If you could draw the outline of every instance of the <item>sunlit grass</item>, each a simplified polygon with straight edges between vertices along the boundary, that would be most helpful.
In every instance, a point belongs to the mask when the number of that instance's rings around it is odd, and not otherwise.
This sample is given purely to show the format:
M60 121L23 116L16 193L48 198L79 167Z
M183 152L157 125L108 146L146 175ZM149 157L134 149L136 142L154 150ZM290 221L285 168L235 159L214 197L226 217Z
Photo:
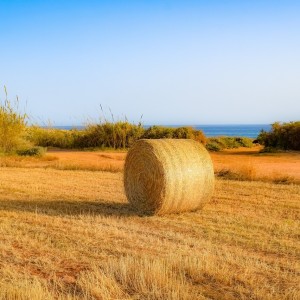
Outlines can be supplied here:
M122 173L20 168L2 168L0 175L0 292L2 299L208 299L296 299L300 296L298 287L300 250L299 236L300 186L265 183L252 181L217 180L216 189L212 202L199 211L190 213L148 217L137 215L127 203L123 190Z

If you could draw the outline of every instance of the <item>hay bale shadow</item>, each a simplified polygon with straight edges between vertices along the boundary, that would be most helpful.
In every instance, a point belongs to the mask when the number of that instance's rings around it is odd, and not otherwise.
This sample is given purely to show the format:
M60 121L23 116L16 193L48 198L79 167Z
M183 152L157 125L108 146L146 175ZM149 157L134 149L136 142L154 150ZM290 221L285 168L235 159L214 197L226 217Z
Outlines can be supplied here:
M58 200L0 200L0 210L18 212L29 212L38 214L42 214L52 216L68 216L93 215L126 217L131 216L141 216L141 213L136 210L128 203L109 202L104 200L92 201L84 201L76 200L78 201Z

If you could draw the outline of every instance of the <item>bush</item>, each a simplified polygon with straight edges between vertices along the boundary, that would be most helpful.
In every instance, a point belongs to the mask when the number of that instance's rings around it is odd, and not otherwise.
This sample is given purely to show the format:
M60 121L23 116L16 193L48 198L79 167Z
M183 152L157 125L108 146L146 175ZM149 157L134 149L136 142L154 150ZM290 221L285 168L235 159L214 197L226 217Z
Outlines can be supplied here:
M79 143L80 139L83 135L83 132L78 130L65 130L50 128L42 128L37 126L27 127L27 140L35 145L43 147L55 147L69 149L73 148Z
M265 146L266 150L276 149L287 150L300 150L300 121L280 124L282 123L277 122L272 125L270 132L267 132L262 130L257 139L261 144Z
M129 147L137 140L143 138L149 139L172 138L193 139L204 144L206 143L206 139L202 131L196 130L190 127L170 128L169 127L153 126L146 129L140 124L136 125L125 121L121 121L117 122L107 122L100 124L94 124L88 125L84 130L66 130L42 128L34 126L27 128L27 140L36 145L44 147L75 148L105 148L124 149Z
M16 151L17 154L21 156L43 156L46 151L46 149L42 147L31 147L33 148L20 149Z
M253 147L254 140L250 138L244 137L238 137L237 136L236 141L240 146L240 147L244 147L249 148Z
M215 152L221 151L223 149L225 149L221 147L220 144L217 143L213 141L209 141L206 145L207 150Z
M196 130L191 127L183 127L175 128L159 126L152 126L145 130L145 131L143 135L142 134L142 138L149 139L173 138L176 139L192 139L197 141L203 144L206 144L206 138L202 131L200 130Z
M7 93L5 88L6 99L5 99L4 103L0 103L0 152L7 153L11 153L16 151L21 145L25 143L24 139L24 135L26 127L27 114L19 112L19 106L18 97L14 104L7 99Z
M126 121L121 121L114 123L110 122L106 122L102 124L90 125L82 132L82 136L77 140L74 146L81 148L92 147L101 147L118 149L130 147L133 143L143 135L144 131L143 127L139 123L139 125L132 124Z
M149 139L156 139L169 138L173 138L174 128L158 126L152 126L145 130L145 131L142 136L142 138Z
M49 128L43 128L35 126L28 128L27 133L27 139L36 145L44 147L55 147L71 149L72 148L99 148L97 147L106 148L111 148L118 149L130 147L135 140L140 139L144 132L143 126L139 125L131 124L128 122L118 122L114 123L108 122L101 124L89 125L83 130L65 130Z
M271 147L265 147L258 152L263 153L277 153L281 151L280 149Z
M213 138L209 138L207 144L206 143L206 148L211 151L220 151L224 149L231 149L235 148L244 147L251 148L253 145L253 140L249 138L243 137L211 137Z

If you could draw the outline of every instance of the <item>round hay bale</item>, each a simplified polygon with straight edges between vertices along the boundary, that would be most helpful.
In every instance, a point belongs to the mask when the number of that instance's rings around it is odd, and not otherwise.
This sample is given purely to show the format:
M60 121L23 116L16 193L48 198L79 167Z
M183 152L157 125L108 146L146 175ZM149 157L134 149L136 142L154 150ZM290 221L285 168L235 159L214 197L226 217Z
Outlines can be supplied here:
M185 139L143 139L136 142L132 148L128 152L125 163L124 178L124 183L126 195L129 201L135 208L144 213L151 214L164 214L195 210L201 207L210 200L214 189L214 174L213 165L209 154L203 145L196 141Z

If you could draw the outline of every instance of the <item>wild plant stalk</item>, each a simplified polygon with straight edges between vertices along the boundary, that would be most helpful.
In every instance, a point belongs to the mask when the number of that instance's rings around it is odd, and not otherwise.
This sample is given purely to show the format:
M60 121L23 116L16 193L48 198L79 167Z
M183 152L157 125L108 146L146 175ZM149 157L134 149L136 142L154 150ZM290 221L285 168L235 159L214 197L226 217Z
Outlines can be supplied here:
M113 148L116 149L116 138L115 127L115 123L114 116L110 108L109 109L111 115L112 121L111 125L112 123L112 128L113 144Z
M19 111L19 101L18 96L13 104L10 100L9 101L7 92L6 87L4 87L5 95L5 99L3 103L0 103L0 152L6 153L10 153L16 151L21 145L25 143L23 136L24 135L27 123L27 114Z

